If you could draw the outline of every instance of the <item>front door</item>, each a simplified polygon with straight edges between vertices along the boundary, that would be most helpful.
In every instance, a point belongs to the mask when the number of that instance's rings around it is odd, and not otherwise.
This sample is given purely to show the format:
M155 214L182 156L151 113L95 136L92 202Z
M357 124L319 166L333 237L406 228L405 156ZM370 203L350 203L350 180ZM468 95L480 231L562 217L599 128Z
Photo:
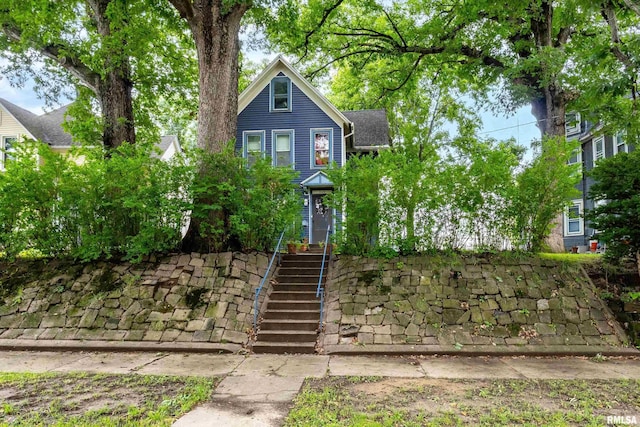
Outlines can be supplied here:
M332 223L332 210L325 204L324 199L328 194L311 194L311 214L312 218L311 243L318 243L325 240L327 228Z

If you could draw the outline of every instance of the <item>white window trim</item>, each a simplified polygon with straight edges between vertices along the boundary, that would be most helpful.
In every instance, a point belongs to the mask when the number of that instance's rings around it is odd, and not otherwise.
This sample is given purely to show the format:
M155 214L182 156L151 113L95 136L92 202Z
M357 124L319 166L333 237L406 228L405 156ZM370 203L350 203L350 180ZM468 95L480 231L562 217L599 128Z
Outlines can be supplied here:
M582 165L582 146L581 146L577 148L576 147L577 157L576 162L573 162L567 161L567 164L572 165L576 164L581 165Z
M584 217L583 219L584 211L584 203L581 199L572 200L571 207L577 205L579 212L579 218L569 218L569 207L566 208L563 214L563 220L564 236L577 236L584 235ZM579 231L575 232L569 232L569 220L579 220Z
M592 143L593 161L594 167L598 160L606 159L606 142L604 136L599 136L594 138L593 137ZM597 157L596 142L597 141L598 141L601 140L602 142L602 157L600 158Z
M18 136L10 135L3 135L0 139L0 170L5 170L6 155L5 148L5 144L6 139L15 139L14 143L19 141L18 140Z
M292 81L288 76L284 75L282 76L277 76L273 77L269 85L269 108L271 112L292 112ZM274 87L273 82L277 79L286 79L288 84L288 108L284 109L285 108L275 108L275 98Z
M580 113L576 112L577 113L570 113L565 115L565 136L575 135L576 134L580 133L581 125L581 118ZM570 125L566 117L570 115L571 114L575 114L576 119L575 123Z
M624 132L620 132L613 136L614 140L613 141L613 151L614 155L619 153L620 152L627 152L629 151L627 143L623 142L622 146L624 147L624 151L619 151L618 148L618 137L621 137L623 141L625 141L625 136L626 136Z
M310 131L310 163L311 169L326 169L330 165L333 160L333 143L334 145L333 136L333 128L311 128ZM315 163L315 134L319 132L327 132L329 135L329 155L328 164L325 166L317 166Z
M248 160L248 149L247 144L248 136L255 135L259 135L261 138L261 150L262 156L264 159L265 151L266 137L265 139L266 134L264 130L251 130L247 131L243 131L242 136L243 134L242 157Z
M272 151L272 161L274 166L277 166L277 152L276 139L277 135L282 134L288 134L290 137L290 163L288 166L295 169L295 129L277 129L272 131L271 139Z

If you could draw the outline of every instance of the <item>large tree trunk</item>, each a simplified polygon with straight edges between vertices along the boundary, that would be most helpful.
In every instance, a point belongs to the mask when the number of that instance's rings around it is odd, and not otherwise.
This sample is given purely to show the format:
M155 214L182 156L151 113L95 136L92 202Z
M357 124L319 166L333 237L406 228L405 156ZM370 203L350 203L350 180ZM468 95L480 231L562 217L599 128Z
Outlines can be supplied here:
M99 82L99 89L97 94L99 98L103 119L103 143L106 148L116 148L124 142L135 143L136 139L132 101L132 86L128 77L128 65L117 71L110 71L105 78ZM123 74L127 76L123 78Z
M539 98L532 100L532 113L536 119L542 138L549 137L565 137L565 118L568 96L558 82L551 80L542 84L539 90ZM553 24L553 4L547 0L543 0L540 4L540 9L536 19L532 20L531 29L538 49L548 49L555 48L554 43L559 42L554 39ZM546 240L546 244L552 252L564 252L562 220L561 212L554 222L551 232ZM542 76L549 74L545 68L547 64L541 63L538 83L542 82Z
M217 153L222 151L226 144L235 139L237 126L239 30L242 17L249 8L249 4L237 3L227 7L222 0L194 0L193 4L188 0L169 0L189 24L196 46L198 56L199 72L198 147L209 153ZM211 211L208 218L192 218L186 235L183 240L183 249L189 251L209 251L210 245L201 234L201 224L219 222L228 227L224 211ZM198 176L206 176L217 172L207 170L207 163L201 163ZM212 201L205 196L193 201L197 205L210 205Z
M103 143L106 148L115 148L124 142L135 143L135 130L132 100L132 87L129 58L125 50L126 41L124 37L114 38L112 34L112 26L126 25L126 18L121 18L123 23L115 24L110 17L118 14L113 11L117 10L123 14L127 3L123 0L87 0L91 13L92 18L101 37L103 46L107 43L110 48L107 52L103 52L104 73L97 84L96 93L100 102L103 118Z

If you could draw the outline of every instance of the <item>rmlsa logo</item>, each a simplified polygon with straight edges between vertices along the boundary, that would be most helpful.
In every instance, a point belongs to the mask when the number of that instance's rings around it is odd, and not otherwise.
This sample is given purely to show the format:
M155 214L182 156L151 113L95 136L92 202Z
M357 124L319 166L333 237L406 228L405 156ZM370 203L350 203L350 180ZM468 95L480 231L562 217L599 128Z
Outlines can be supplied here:
M606 419L607 425L637 425L638 423L636 415L632 416L624 415L626 416L607 416Z

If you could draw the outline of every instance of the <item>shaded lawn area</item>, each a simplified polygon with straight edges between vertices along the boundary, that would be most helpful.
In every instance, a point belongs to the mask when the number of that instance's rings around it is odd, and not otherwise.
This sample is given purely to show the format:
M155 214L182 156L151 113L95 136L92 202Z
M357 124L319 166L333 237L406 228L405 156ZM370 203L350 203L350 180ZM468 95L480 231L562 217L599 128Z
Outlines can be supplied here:
M640 421L640 380L452 380L361 377L331 377L322 379L307 379L286 421L286 426L453 426L479 425L484 426L604 426L608 415L634 416Z
M542 258L556 261L560 262L564 262L584 264L596 263L602 260L602 254L582 253L578 254L570 253L539 253L538 255Z
M124 375L112 375L77 373L46 373L42 374L22 373L0 373L0 425L25 426L168 426L180 416L190 410L199 403L208 400L219 379L213 378L179 377L130 374Z

